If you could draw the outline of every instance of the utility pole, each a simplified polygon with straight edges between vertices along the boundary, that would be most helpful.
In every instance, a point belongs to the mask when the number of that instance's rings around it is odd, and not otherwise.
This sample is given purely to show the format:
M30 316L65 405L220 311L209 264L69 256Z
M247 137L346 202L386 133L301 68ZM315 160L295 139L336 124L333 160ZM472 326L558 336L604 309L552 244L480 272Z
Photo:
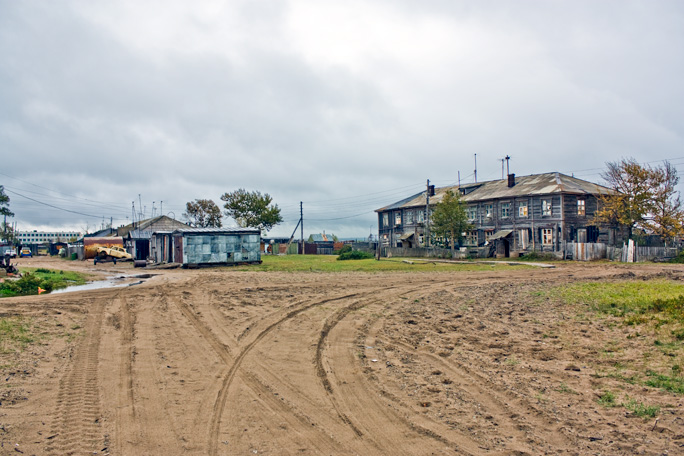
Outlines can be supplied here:
M426 197L426 204L425 223L425 227L426 245L428 249L430 246L429 219L429 208L430 186L430 182L428 178L427 182Z
M161 200L160 203L160 215L163 215L163 200Z
M501 159L502 169L502 181L504 178L504 159Z
M475 169L474 170L474 178L476 184L477 182L477 154L474 154Z
M306 253L305 252L304 238L303 221L303 204L300 200L300 232L301 242L302 254Z
M458 183L459 191L461 186L460 172L459 170L458 173Z

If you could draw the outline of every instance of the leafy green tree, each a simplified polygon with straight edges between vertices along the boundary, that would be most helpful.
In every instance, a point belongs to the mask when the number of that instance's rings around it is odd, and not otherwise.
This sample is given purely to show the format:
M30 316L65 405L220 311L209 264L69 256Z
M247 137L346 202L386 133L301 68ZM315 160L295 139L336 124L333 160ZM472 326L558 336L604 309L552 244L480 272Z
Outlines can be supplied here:
M258 228L261 230L268 231L283 220L280 213L278 206L272 204L272 197L266 193L262 195L259 191L249 192L244 189L239 189L233 192L224 194L220 199L224 202L225 214L233 218L240 227L247 227Z
M217 228L222 226L222 215L220 209L213 200L201 199L196 199L195 201L186 203L186 212L182 215L193 227L215 227Z
M664 165L653 170L652 183L652 197L649 211L651 215L646 222L652 232L660 236L664 239L670 239L684 234L684 213L680 196L676 189L679 179L676 168L667 161Z
M10 198L5 194L4 190L4 186L0 185L0 216L5 217L13 217L14 213L9 210L9 206ZM13 231L9 225L3 219L0 235L3 241L14 241L14 235Z
M683 233L684 211L676 187L679 179L675 168L668 162L658 167L642 166L632 158L607 163L607 171L601 175L613 192L599 196L599 207L594 216L595 223L616 228L623 226L628 229L630 239L636 230L659 235L665 238L671 238Z
M5 193L3 185L0 185L0 216L14 217L14 213L9 210L9 206L10 198Z
M473 228L468 222L465 202L461 200L460 195L456 194L450 189L444 195L441 201L437 203L431 216L432 230L437 236L442 236L449 239L452 253L452 259L455 255L455 244L463 238L463 233Z
M18 240L16 234L12 225L3 221L0 224L0 237L2 240L11 244L18 244Z

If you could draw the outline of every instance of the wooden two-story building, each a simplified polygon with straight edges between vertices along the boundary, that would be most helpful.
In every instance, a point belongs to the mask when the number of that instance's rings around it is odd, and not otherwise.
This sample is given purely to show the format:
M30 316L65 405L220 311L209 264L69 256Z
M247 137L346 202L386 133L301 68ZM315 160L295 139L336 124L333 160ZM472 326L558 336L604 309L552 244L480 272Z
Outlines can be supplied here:
M466 203L468 218L473 227L466 235L461 247L473 247L495 246L497 255L509 256L511 252L542 251L556 252L563 251L567 242L596 242L613 243L615 234L610 230L596 226L593 222L593 216L598 207L599 195L612 193L611 189L580 179L552 171L551 173L516 177L513 173L505 179L438 188L429 199L431 209L439 203L448 190L458 193ZM425 247L426 192L421 192L378 210L379 239L383 247Z

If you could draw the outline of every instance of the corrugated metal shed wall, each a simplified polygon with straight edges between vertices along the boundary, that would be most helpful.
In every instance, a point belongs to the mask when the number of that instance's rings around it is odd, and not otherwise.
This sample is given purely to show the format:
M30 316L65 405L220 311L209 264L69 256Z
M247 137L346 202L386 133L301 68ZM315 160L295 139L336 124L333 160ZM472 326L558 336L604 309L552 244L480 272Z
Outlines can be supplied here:
M260 261L260 236L256 234L196 234L184 233L183 240L183 264L239 263L237 262L256 262Z

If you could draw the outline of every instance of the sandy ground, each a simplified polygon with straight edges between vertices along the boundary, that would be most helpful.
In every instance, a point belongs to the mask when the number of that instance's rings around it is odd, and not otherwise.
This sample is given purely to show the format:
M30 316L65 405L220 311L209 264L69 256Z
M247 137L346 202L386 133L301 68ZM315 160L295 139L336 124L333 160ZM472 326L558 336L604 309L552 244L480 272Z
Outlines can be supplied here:
M578 280L642 279L652 277L684 278L684 268L677 265L561 265L555 269L511 269L490 272L345 274L248 272L225 269L135 271L130 264L102 265L45 259L20 259L20 264L85 270L105 276L146 272L159 274L135 286L0 300L0 317L23 316L41 336L39 342L1 354L0 454L224 455L393 455L490 454L513 455L684 454L684 397L603 375L619 362L629 365L655 350L650 339L628 337L632 328L586 314L586 309L535 298L535 291ZM597 400L604 390L662 407L657 420L637 417L623 407L603 407Z

